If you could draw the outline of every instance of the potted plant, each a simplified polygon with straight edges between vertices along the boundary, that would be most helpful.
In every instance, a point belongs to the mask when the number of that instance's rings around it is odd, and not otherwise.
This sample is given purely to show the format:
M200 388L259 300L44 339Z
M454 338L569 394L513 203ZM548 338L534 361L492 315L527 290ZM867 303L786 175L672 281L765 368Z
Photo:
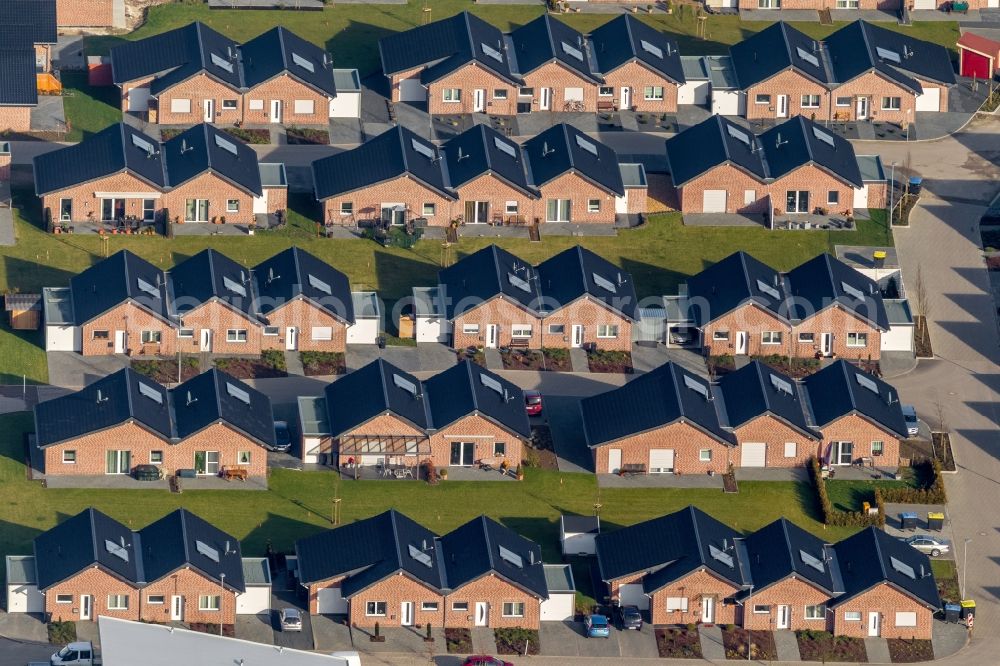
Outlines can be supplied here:
M426 643L433 643L434 639L432 636L432 631L431 624L429 621L426 625L426 634L423 640Z
M256 224L254 220L251 220L248 224L248 235L254 236L255 232Z
M523 481L524 479L524 473L522 467L519 465L517 468L516 473L516 477L518 481Z
M380 630L380 624L377 620L374 625L373 635L369 637L371 642L385 642L385 637L381 635Z
M442 468L438 473L439 476L441 480L447 480L448 476L448 468Z
M226 224L226 218L225 216L221 216L220 219L220 224Z
M652 4L647 4L646 9L647 9L647 13L651 14L653 13L654 5Z

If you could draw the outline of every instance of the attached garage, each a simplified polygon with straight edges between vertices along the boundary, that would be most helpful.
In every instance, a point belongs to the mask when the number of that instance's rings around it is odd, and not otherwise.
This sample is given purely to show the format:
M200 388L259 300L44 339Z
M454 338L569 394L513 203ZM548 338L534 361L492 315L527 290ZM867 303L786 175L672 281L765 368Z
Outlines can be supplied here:
M147 87L138 87L130 90L127 94L128 106L127 111L137 113L143 113L149 110L150 89Z
M6 577L7 611L11 613L44 613L45 607L44 597L38 589L35 571L35 561L33 556L6 556Z
M271 578L267 558L243 558L242 563L245 585L245 592L237 596L236 605L236 613L240 615L256 615L270 612L271 604Z
M915 108L917 112L927 111L936 112L940 111L940 95L941 91L939 87L923 86L923 94L917 96Z
M299 454L305 464L330 463L322 458L328 457L332 449L332 442L329 430L326 402L325 398L321 396L299 396L298 400L299 420L299 432L301 436L301 448Z
M355 323L346 328L346 344L376 344L381 327L379 303L375 292L353 292L352 296L354 309Z
M575 601L576 597L575 584L570 565L564 564L545 564L543 568L549 595L549 599L541 601L540 610L540 620L545 621L563 621L572 619L575 614Z
M644 593L642 584L626 584L619 587L619 601L621 606L630 605L635 605L641 610L649 610L649 597Z
M766 467L766 443L743 443L741 446L741 467Z
M399 82L399 101L404 102L425 102L427 99L427 89L420 83L419 79L405 79Z
M82 336L81 329L75 325L73 305L71 292L69 288L51 288L45 287L43 291L42 298L43 316L45 328L45 351L82 351Z
M703 194L702 213L725 213L727 209L727 190L705 190Z
M678 88L678 104L691 104L704 106L708 104L711 91L710 81L706 80L688 80Z
M347 614L349 611L349 601L342 596L342 592L340 586L323 588L317 591L317 612L320 614Z
M649 464L648 469L650 474L673 473L674 469L674 449L651 449L649 453Z
M562 515L560 519L560 539L563 555L596 555L596 537L600 532L600 521L598 516L591 516Z

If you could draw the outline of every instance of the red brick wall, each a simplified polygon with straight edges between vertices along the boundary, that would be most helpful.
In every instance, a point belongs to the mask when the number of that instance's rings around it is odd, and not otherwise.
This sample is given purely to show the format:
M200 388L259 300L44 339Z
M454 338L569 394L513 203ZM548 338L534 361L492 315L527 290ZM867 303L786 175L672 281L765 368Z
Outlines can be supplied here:
M5 154L0 154L0 180L8 180L10 176L10 171L11 155L7 153Z
M855 120L857 116L857 97L869 97L869 118L877 121L899 123L914 122L915 95L910 91L874 72L869 72L850 81L836 88L832 93L834 104L836 97L850 96L853 98L851 107L834 108L834 111L839 111L842 119ZM881 110L882 96L897 96L901 98L901 107L899 111ZM845 119L845 113L850 113L849 117Z
M474 90L484 89L485 113L500 115L511 115L516 113L517 94L518 88L476 63L469 63L444 77L430 84L427 89L429 113L434 114L466 114L474 112ZM457 87L461 91L460 102L445 102L443 98L443 90ZM419 70L412 76L394 76L397 85L393 86L393 99L397 102L399 97L398 82L404 78L419 78ZM493 96L499 90L506 91L506 99L498 99Z
M431 459L439 469L450 465L451 442L475 442L474 461L494 457L494 443L505 442L505 458L513 469L522 462L523 443L520 438L482 416L470 415L444 427L432 434L430 438Z
M7 107L0 107L0 131L25 132L31 130L30 121L31 106L9 106Z
M352 202L356 219L376 219L381 215L381 203L404 204L409 208L411 217L422 217L423 203L433 203L436 207L435 215L426 217L430 226L448 226L450 219L450 200L405 174L403 176L341 195L336 195L323 202L325 220L334 224L341 224L345 220L340 214L342 202Z
M605 77L605 86L613 86L615 90L613 98L600 97L598 101L607 101L612 98L620 109L622 102L621 88L626 86L631 88L631 105L641 112L670 113L676 112L678 91L675 83L642 64L635 62L630 62L609 73ZM644 90L645 86L663 86L663 100L644 100Z
M114 0L57 0L56 6L57 14L57 24L59 28L72 27L96 27L109 28L114 26L113 17Z
M285 350L287 327L296 327L298 331L297 350L302 351L346 351L346 328L343 322L322 310L303 298L297 297L267 314L268 325L281 328L278 336L261 336L261 349L270 349ZM312 327L330 327L332 331L332 341L312 340Z
M819 442L807 437L770 414L764 414L734 429L734 433L740 445L733 453L734 464L740 467L742 444L746 442L766 443L766 467L802 467L812 458L819 455ZM785 458L785 444L795 442L795 456Z
M206 172L188 181L164 194L161 200L162 206L168 208L172 218L180 216L180 220L184 222L186 199L209 199L208 220L226 218L226 224L246 224L254 220L253 211L253 195L234 185L230 182L211 172ZM227 202L230 198L238 201L238 212L227 212Z
M100 569L96 566L86 569L62 582L52 586L45 591L45 611L50 614L53 620L72 621L80 621L81 595L88 595L92 597L91 621L96 621L100 614L120 619L139 620L139 590L130 584ZM128 610L108 610L108 596L112 594L129 596ZM73 602L69 604L57 604L57 597L62 594L73 594Z
M413 624L423 624L431 622L440 628L443 616L441 595L427 586L401 573L397 573L378 582L351 597L349 605L349 617L352 626L365 627L373 627L377 621L381 627L401 627L401 604L408 601L414 604ZM367 602L386 602L386 614L382 616L366 616ZM438 611L421 611L421 602L432 602L438 604ZM325 588L333 584L323 584Z
M567 173L553 179L539 188L541 195L539 214L535 215L544 223L546 220L546 207L548 199L570 199L570 221L576 223L613 223L615 219L615 195L599 188L575 173ZM593 213L588 212L588 199L599 199L599 210Z
M531 222L535 216L544 216L544 207L535 197L530 197L523 192L510 186L505 182L490 174L486 174L470 181L457 189L458 201L452 202L449 219L464 214L466 201L489 201L489 220L496 215L502 215L506 219L506 201L516 201L518 206L517 214L523 217L526 221ZM433 220L438 224L447 220Z
M278 211L283 211L287 210L287 187L269 187L265 186L264 191L267 197L267 201L268 213L274 214Z
M853 459L871 456L871 441L883 441L883 454L873 458L875 465L882 467L897 467L899 460L899 438L858 415L850 414L825 425L820 425L823 435L822 451L824 457L828 457L831 452L832 441L848 441L853 442Z
M543 111L540 107L541 95L541 88L547 87L552 89L551 101L549 110L561 112L565 110L567 101L565 92L566 88L583 88L583 111L596 112L597 108L597 86L588 79L584 78L566 66L556 62L545 64L523 77L525 87L534 88L532 107L532 112Z
M596 474L609 474L608 462L610 449L621 449L622 465L640 464L649 469L649 453L651 449L674 449L674 473L689 474L704 474L711 470L720 474L727 470L729 461L739 462L730 447L707 435L690 424L677 422L659 428L627 437L617 441L594 448L593 452ZM699 460L700 449L709 449L711 453L711 461L703 462Z
M242 120L246 123L262 124L271 122L271 101L276 100L282 101L282 125L299 125L314 124L327 125L329 121L329 97L285 73L261 84L243 94L240 105L243 110ZM313 114L295 114L295 100L311 100L313 104ZM263 100L263 108L259 110L250 110L249 100Z
M737 608L734 604L726 605L722 601L736 593L736 588L701 569L653 593L650 603L653 624L700 623L702 619L702 605L704 597L713 597L715 601L715 616L714 620L716 624L734 624L737 619ZM680 597L688 599L688 612L667 611L667 597Z
M351 436L408 435L419 438L424 436L424 432L392 414L384 414L373 418L351 431L344 433L344 437ZM428 454L419 454L415 456L399 456L399 464L405 464L409 466L417 466L426 458ZM356 454L347 453L339 455L338 466L347 466L349 458L359 458Z
M746 304L712 321L703 328L703 344L707 355L732 355L736 353L736 332L744 331L748 333L747 355L788 354L788 338L790 334L788 324L756 304ZM761 334L765 331L777 331L782 333L782 343L777 345L763 345ZM714 334L728 332L728 340L714 340ZM706 313L711 317L713 313Z
M837 607L833 624L835 634L863 638L868 636L869 613L876 612L881 613L881 629L880 634L883 638L930 639L932 634L933 613L922 604L905 595L887 584L883 583L845 603ZM900 611L917 613L917 623L915 627L895 627L896 613ZM861 621L845 621L844 612L861 612Z
M311 614L318 614L318 594L321 589L340 587L341 582L347 577L342 576L315 583L308 586L308 612Z
M520 306L507 299L495 297L464 312L454 319L453 348L460 349L471 346L483 346L485 343L488 324L499 324L499 346L509 346L512 339L512 324L526 324L532 326L532 336L529 343L530 348L540 348L540 326L535 316ZM478 334L464 334L462 328L466 325L479 324Z
M123 171L106 177L47 194L41 197L42 206L50 209L54 220L58 219L61 199L72 199L72 222L99 221L102 215L101 200L95 196L96 192L154 193L161 192L160 188L140 179L128 172ZM142 216L142 199L128 198L125 203L127 215ZM158 211L163 207L163 198L157 198L153 207ZM93 214L92 218L88 218L89 213Z
M190 352L209 351L200 349L201 330L207 328L213 331L211 348L212 353L225 354L258 355L261 350L262 326L240 313L216 301L211 301L196 308L183 317L184 328L194 329L193 337L184 341L178 340L177 345L181 350ZM247 329L247 342L226 342L227 329Z
M147 585L141 592L142 605L139 619L152 622L170 623L172 596L177 595L184 597L183 606L183 622L190 623L196 622L234 624L236 617L236 594L228 587L223 590L218 581L214 581L193 569L181 568ZM219 596L221 608L217 611L199 610L199 599L200 595ZM149 604L149 596L164 595L164 604Z
M762 591L754 590L749 602L745 602L745 611L740 613L742 626L755 630L775 630L778 617L778 605L789 605L790 630L797 631L810 629L820 631L827 630L826 616L817 620L805 619L805 606L825 604L829 601L829 597L819 589L793 576L774 584ZM769 606L769 613L753 613L753 606Z
M821 343L821 337L824 332L833 334L832 353L838 357L848 359L869 359L878 360L880 356L880 346L881 332L869 324L838 306L831 306L804 320L794 330L793 343L795 347L794 352L796 356L806 357L814 355ZM867 335L867 342L865 346L851 347L847 346L847 333L863 333ZM814 333L814 343L798 343L799 333Z
M82 354L86 356L114 354L115 331L126 331L126 351L140 355L158 355L169 356L175 354L179 343L175 329L163 320L153 315L148 311L129 302L126 302L95 318L81 327ZM142 343L141 331L159 331L161 340L159 344ZM97 331L107 331L107 337L99 339L94 336Z
M233 124L242 118L242 104L241 93L220 82L204 73L200 73L161 92L158 96L158 123L163 124L193 125L203 122L205 118L204 100L214 100L215 105L213 122L219 124ZM176 113L170 110L173 99L190 99L190 113ZM237 100L236 109L222 110L222 100Z
M630 351L632 342L632 322L626 318L591 299L583 297L555 311L540 322L538 328L541 332L541 347L568 348L571 344L572 328L574 324L583 325L583 343L594 344L600 349L607 350ZM598 338L598 325L618 325L618 335L614 338ZM551 325L564 325L564 333L548 333Z
M446 597L447 606L446 627L473 627L475 623L476 602L487 602L489 606L488 624L489 628L518 627L538 630L540 619L540 599L492 574L480 578L472 581L456 589ZM520 602L524 604L524 617L503 617L503 602ZM467 601L469 605L468 611L452 611L452 603Z

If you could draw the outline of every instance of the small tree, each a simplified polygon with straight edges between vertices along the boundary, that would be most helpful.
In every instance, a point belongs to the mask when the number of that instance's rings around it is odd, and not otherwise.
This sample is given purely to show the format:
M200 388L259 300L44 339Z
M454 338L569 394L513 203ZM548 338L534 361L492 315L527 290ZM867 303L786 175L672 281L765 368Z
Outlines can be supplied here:
M914 286L915 305L917 310L918 320L917 332L918 336L926 336L927 332L927 320L930 310L929 295L926 283L923 278L922 267L918 265Z
M431 624L429 621L426 625L426 638L428 641L432 639L432 629Z
M377 620L374 626L374 635L376 638L380 637L380 624Z

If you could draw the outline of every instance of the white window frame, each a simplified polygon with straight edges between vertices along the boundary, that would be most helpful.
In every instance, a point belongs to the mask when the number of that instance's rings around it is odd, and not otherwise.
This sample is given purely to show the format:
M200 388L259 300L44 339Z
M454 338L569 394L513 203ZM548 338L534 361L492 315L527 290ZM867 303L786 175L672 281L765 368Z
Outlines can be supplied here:
M867 347L868 343L867 338L867 333L859 332L849 332L846 336L846 347L859 348ZM852 337L854 341L852 343Z
M784 458L795 458L797 455L797 442L784 442Z
M514 617L519 618L524 617L525 606L524 602L514 602L508 601L502 603L502 617Z
M712 449L699 449L699 462L712 462Z
M850 108L853 102L853 98L850 96L836 96L835 106L841 108ZM846 100L846 103L842 103L842 100Z
M252 450L239 450L236 457L238 465L250 465L252 460Z
M755 99L754 103L757 105L771 105L772 96L769 94L759 93L755 95Z
M461 88L442 88L442 101L445 103L461 103Z
M199 595L198 606L199 611L214 612L220 611L222 603L221 595Z
M771 614L771 606L767 604L754 604L752 610L752 614Z
M602 339L614 339L618 338L620 330L618 324L601 324L597 326L597 338Z
M275 337L280 335L281 328L277 326L265 326L262 331L262 335L266 337Z
M782 344L782 332L778 331L763 331L761 334L761 345L778 345Z
M688 608L688 597L666 597L666 612L687 612Z
M161 448L157 450L151 450L149 457L149 464L158 465L163 464L164 456L164 452ZM159 454L159 460L154 459L154 454Z
M74 600L74 595L70 594L57 594L56 597L56 604L72 604Z
M293 101L293 113L296 115L313 115L315 112L315 100L299 100L297 99Z
M162 332L158 330L142 330L140 334L140 340L141 344L160 344L162 340Z
M180 328L178 330L177 337L180 339L193 339L194 335L194 328Z
M812 621L825 620L826 614L826 604L817 604L815 605L805 605L804 610L803 619Z
M422 216L427 217L432 217L436 215L436 203L432 202L424 202L422 205Z
M165 595L161 594L156 595L148 595L146 603L152 605L163 605L165 602Z
M505 201L505 214L510 215L517 215L519 211L519 205L517 201Z
M506 457L506 442L500 441L502 442L494 442L493 447L493 457Z
M313 326L311 329L311 341L332 341L333 333L333 328L330 326Z
M797 337L798 343L803 344L813 344L815 341L815 332L798 332Z
M465 601L458 602L452 602L452 612L468 612L469 608L469 602Z
M587 207L589 213L599 213L601 209L601 203L600 199L588 199Z
M615 86L599 86L598 95L600 97L613 97L615 92Z
M227 199L226 206L226 213L238 213L240 210L240 203L239 199Z
M548 324L548 334L553 335L561 335L565 334L565 324Z
M532 324L512 324L511 329L511 338L531 338L533 329Z
M435 601L436 602L429 602L425 601L421 603L420 611L425 612L437 612L439 609L439 603Z
M800 107L806 109L812 109L819 108L821 99L821 96L817 94L802 94L800 100Z
M365 604L365 615L368 617L385 617L387 609L387 602L383 601L367 601ZM379 606L381 606L381 613L380 611Z
M340 201L340 207L339 211L340 215L345 216L353 215L354 208L353 201Z
M715 330L717 331L713 331L712 338L713 341L728 341L730 338L730 333L728 330L724 331Z
M462 329L463 335L478 335L480 332L480 324L463 324Z
M840 199L840 192L837 190L828 190L827 202L828 206L835 206L839 205Z
M493 94L492 95L493 99L498 100L508 100L508 90L503 88L498 88L493 90Z
M917 613L914 611L895 611L894 626L898 628L901 627L917 627Z
M881 110L886 111L901 111L901 97L897 96L883 96L881 102Z
M77 460L77 453L75 449L70 450L63 450L62 455L62 464L76 464Z
M238 110L238 99L223 99L221 105L221 110Z
M226 336L226 343L246 343L248 339L248 333L247 329L227 329Z
M262 111L264 108L264 100L260 99L250 99L248 102L248 110L255 111Z
M107 600L107 610L124 611L129 609L129 594L109 594Z
M176 114L187 114L191 113L191 100L184 98L172 98L170 101L170 112Z
M844 621L851 622L862 622L862 615L861 611L844 611Z
M664 101L664 86L644 86L644 90L643 92L645 101Z
M871 445L870 451L872 456L879 456L884 455L884 440L872 440Z

